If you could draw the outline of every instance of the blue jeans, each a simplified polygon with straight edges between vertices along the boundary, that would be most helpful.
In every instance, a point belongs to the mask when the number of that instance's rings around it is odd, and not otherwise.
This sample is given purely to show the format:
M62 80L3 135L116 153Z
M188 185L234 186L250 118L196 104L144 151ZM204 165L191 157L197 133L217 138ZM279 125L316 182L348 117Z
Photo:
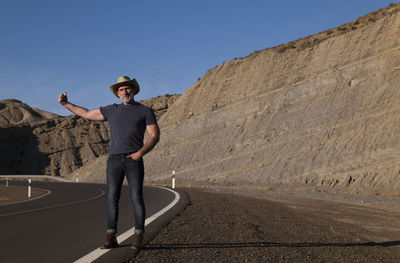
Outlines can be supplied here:
M143 196L144 165L142 161L137 161L130 158L126 158L126 154L117 154L115 155L110 155L107 162L107 232L117 232L117 225L119 210L119 203L122 185L125 176L127 177L131 200L133 207L135 222L135 233L144 233L145 213L145 208Z

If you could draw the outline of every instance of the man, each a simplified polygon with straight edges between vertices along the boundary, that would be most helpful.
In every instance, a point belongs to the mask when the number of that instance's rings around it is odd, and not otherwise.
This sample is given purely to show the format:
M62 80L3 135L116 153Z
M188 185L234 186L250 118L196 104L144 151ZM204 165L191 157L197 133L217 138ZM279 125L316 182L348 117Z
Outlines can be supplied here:
M109 155L107 163L107 231L106 242L99 248L106 249L118 247L118 244L116 237L118 216L118 207L122 185L125 175L127 179L130 191L130 195L133 207L135 220L135 239L131 248L137 250L141 248L143 243L143 239L145 216L145 207L143 197L143 189L144 167L142 157L147 153L158 143L160 134L156 118L152 109L134 101L134 96L139 92L140 88L136 80L125 76L118 77L117 83L109 86L114 95L121 99L122 104L115 104L90 110L73 104L68 101L67 93L60 94L58 102L73 113L89 120L109 120L111 137ZM149 136L145 143L143 143L145 130Z

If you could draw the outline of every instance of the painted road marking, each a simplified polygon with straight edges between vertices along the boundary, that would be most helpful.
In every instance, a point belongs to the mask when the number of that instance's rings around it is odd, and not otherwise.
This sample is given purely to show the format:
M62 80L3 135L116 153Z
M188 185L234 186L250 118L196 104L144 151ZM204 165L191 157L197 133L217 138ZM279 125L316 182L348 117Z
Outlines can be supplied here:
M174 193L175 197L173 201L171 203L161 210L145 220L145 226L146 226L155 220L177 204L180 198L180 197L179 193L170 189L162 187L154 186L155 187L170 191L170 192ZM111 250L109 249L100 249L98 248L81 258L75 261L74 263L87 263L92 262L100 257L109 251ZM134 227L119 235L117 238L118 243L122 243L133 235L134 235L135 227Z
M39 188L33 188L31 189L43 191L46 192L46 193L39 196L27 199L21 201L11 202L13 203L0 204L0 206L4 206L16 204L27 202L39 199L49 195L52 193L50 190ZM26 188L25 186L13 185L12 187Z

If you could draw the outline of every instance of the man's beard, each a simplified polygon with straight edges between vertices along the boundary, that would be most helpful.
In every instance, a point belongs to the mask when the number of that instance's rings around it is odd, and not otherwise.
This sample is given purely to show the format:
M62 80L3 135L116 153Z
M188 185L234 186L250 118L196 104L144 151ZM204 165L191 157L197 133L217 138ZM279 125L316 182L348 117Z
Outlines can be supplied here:
M130 96L126 96L121 98L122 102L125 103L129 103L133 101L133 97L131 94Z

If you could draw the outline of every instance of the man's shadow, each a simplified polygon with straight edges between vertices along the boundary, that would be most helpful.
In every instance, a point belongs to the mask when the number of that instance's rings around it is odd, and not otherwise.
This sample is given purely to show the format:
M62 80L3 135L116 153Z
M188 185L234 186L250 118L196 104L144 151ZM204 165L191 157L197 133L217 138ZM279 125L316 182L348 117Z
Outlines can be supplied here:
M300 247L298 248L307 247L385 247L396 246L400 245L400 241L389 241L385 242L374 242L352 243L295 243L288 243L266 242L242 243L220 243L198 244L149 244L143 247L142 250L162 250L191 249L214 248L243 248L250 247L248 248L259 247Z

